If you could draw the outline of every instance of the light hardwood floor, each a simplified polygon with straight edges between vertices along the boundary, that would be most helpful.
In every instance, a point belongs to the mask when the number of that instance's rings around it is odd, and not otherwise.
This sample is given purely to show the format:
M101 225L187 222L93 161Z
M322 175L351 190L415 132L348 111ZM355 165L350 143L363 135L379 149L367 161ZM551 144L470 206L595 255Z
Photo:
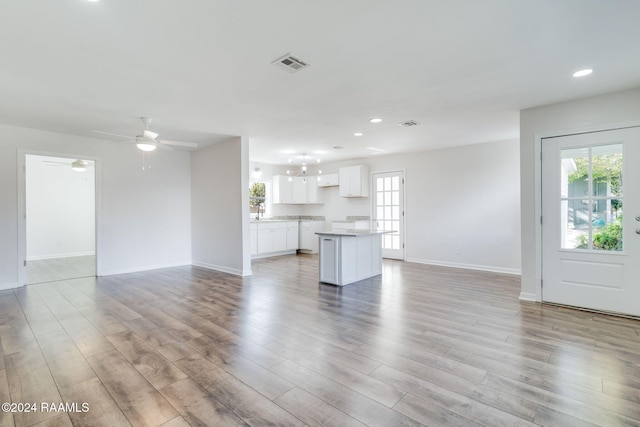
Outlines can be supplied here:
M95 256L92 255L88 256L83 256L35 260L28 261L25 270L26 277L25 284L33 284L50 282L83 277L91 277L96 275L96 270L95 266L96 260Z
M77 403L77 412L0 413L0 425L149 425L153 426L226 425L340 426L483 425L611 426L640 425L640 321L518 301L519 281L518 277L384 260L384 275L341 288L317 283L317 256L302 255L264 259L253 263L254 276L242 278L190 266L100 278L87 278L30 286L0 293L0 402ZM82 412L82 403L89 404L89 412Z

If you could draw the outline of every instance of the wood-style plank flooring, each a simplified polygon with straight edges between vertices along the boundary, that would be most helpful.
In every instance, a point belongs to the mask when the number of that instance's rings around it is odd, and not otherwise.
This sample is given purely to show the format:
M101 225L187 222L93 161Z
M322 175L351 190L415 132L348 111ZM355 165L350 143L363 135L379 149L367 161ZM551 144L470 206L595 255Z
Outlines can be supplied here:
M385 260L383 277L376 277L341 288L317 283L317 256L303 255L265 259L253 262L254 277L242 278L189 266L100 278L85 278L30 286L0 293L0 402L36 403L38 410L27 413L0 412L0 425L96 426L232 426L236 425L327 426L499 426L528 425L563 426L640 426L640 322L559 307L520 302L518 277ZM67 411L42 411L41 402L51 405L68 404Z
M34 260L28 261L25 270L25 284L33 284L50 282L85 277L92 277L96 275L96 267L95 269L96 258L95 255L83 256Z

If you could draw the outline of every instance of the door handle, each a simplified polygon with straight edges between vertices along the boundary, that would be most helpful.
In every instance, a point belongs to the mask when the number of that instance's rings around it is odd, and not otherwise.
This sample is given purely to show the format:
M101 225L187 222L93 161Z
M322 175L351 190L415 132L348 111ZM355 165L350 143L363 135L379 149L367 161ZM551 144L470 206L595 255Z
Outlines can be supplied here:
M638 233L640 236L640 229L636 229L635 231L637 235Z

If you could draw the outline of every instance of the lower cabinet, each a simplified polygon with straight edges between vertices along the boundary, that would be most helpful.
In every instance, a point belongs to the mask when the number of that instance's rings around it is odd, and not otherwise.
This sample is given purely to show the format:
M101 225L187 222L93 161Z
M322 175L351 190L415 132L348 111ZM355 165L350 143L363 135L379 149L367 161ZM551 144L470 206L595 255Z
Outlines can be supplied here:
M321 282L333 284L341 286L381 274L382 270L381 243L381 234L357 235L344 235L324 233L320 235L319 278Z
M252 256L257 257L275 255L279 255L285 253L294 253L298 246L298 221L272 221L274 222L252 223L251 234ZM253 226L255 226L255 246L256 250L254 253L254 233Z
M287 222L286 233L286 250L297 250L299 247L299 224L296 220L295 222Z
M319 250L318 241L318 237L315 233L322 231L325 225L325 221L300 221L299 236L299 250L308 253L316 254Z
M250 223L250 236L251 254L252 256L257 254L258 252L258 228L257 224L252 223L251 225Z

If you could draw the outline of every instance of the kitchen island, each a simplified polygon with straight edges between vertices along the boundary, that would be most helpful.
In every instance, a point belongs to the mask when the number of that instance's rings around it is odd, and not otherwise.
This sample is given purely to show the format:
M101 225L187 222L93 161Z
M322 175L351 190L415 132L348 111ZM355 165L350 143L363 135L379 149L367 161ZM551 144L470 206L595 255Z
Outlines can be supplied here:
M319 278L321 282L342 286L381 274L382 266L381 235L393 231L363 230L333 230L329 231L316 232L319 239Z

